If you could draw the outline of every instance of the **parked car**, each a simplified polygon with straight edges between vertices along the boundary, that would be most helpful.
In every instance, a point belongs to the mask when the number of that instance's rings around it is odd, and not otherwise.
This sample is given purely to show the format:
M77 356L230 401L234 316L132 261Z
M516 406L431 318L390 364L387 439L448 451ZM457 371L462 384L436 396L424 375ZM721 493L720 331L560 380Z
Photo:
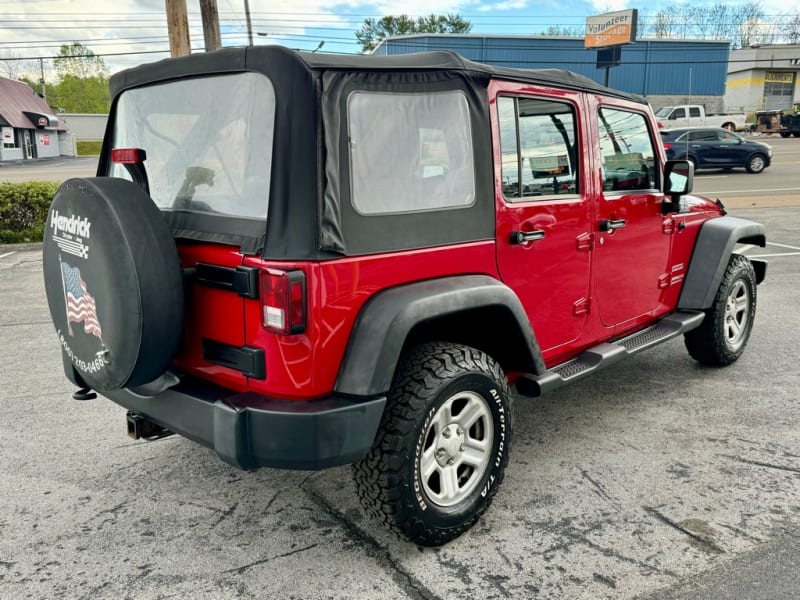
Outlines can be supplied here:
M83 401L100 393L126 408L129 435L147 439L175 432L211 448L225 461L240 468L318 469L352 463L357 493L366 512L421 545L439 545L467 531L488 507L503 481L513 437L512 387L524 397L536 397L682 334L691 357L706 365L725 366L738 360L749 340L766 263L734 253L737 242L765 246L765 229L758 223L728 216L714 201L691 195L692 164L665 160L656 122L645 98L613 90L568 71L496 69L444 51L383 57L299 53L281 47L253 46L169 59L118 73L111 78L112 107L96 176L63 183L51 204L43 250L45 288L66 374ZM640 376L620 368L617 377Z
M692 162L696 169L721 169L744 168L750 173L759 173L771 164L772 147L765 143L745 139L737 134L722 128L695 127L661 130L661 137L668 160L680 159Z
M703 105L680 105L663 107L654 112L659 128L671 128L695 126L720 127L733 131L745 131L748 127L745 113L733 113L707 114Z

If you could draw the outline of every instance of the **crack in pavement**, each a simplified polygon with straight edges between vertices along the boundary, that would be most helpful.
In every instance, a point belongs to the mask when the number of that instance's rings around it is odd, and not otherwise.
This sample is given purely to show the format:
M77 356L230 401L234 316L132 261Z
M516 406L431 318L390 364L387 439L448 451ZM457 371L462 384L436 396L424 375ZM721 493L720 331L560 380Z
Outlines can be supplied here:
M403 568L394 560L389 551L376 540L361 530L341 512L338 510L321 495L307 488L303 485L310 477L301 483L300 487L316 505L331 517L344 529L347 536L361 544L366 553L376 559L378 565L388 571L396 583L414 600L444 600L427 588L424 584Z
M618 506L615 501L611 498L603 486L598 482L591 477L585 469L581 469L581 475L594 486L597 494L611 504L613 507L618 508Z
M658 575L666 575L677 578L677 573L668 569L660 568L639 560L624 555L613 549L602 546L586 537L591 533L601 528L603 524L599 522L593 524L583 530L578 529L569 522L573 519L566 518L555 524L548 522L525 522L533 530L540 529L548 532L558 538L566 538L566 541L551 546L540 552L535 552L531 555L546 557L560 550L568 550L572 545L582 544L608 558L612 558Z
M679 524L652 507L644 506L642 508L647 512L663 523L683 533L693 539L703 548L705 548L715 553L721 554L726 552L712 541L702 536L695 533Z
M719 455L719 456L743 463L772 469L791 472L796 474L800 474L800 468L757 461L731 455Z
M223 571L225 573L233 573L240 574L249 569L278 559L288 557L314 548L318 546L318 542L308 546L277 555L250 563L246 565Z

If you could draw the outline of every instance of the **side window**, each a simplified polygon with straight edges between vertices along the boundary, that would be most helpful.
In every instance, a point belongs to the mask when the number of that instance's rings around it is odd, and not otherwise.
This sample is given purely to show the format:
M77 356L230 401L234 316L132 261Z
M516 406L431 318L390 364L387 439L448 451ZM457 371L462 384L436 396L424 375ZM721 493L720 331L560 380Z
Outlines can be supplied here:
M359 91L352 94L348 101L348 131L351 189L351 199L354 209L361 215L395 214L469 207L475 203L474 155L469 111L466 98L461 91L433 93L384 93Z
M599 113L599 131L604 190L608 191L625 190L641 190L658 189L656 154L645 116L641 114L612 108L600 108Z
M671 119L681 119L686 118L685 108L680 108L674 110L670 118Z
M501 97L498 103L501 156L501 175L504 196L511 201L518 198L530 199L543 196L564 195L574 195L580 193L579 169L575 112L570 104L541 99Z
M716 134L714 131L702 130L697 131L692 131L687 134L689 141L715 141L718 139Z
M690 107L690 117L695 118L693 117L698 117L698 119L701 115L700 112L699 107Z

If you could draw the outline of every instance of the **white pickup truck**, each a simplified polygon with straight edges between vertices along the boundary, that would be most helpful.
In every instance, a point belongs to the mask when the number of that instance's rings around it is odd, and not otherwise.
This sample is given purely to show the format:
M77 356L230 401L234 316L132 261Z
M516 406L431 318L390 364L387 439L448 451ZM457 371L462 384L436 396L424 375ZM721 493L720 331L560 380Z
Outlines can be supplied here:
M745 113L723 114L706 114L703 105L678 105L662 107L654 113L659 127L664 128L671 128L693 126L722 127L733 131L743 131L747 129L746 117Z

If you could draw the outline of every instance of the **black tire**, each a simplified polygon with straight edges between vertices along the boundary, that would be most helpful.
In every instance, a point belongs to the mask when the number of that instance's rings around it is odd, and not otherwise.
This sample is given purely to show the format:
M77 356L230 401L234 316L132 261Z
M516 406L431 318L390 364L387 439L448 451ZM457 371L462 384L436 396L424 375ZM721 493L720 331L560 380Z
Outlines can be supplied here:
M766 167L766 158L763 154L757 153L748 158L747 162L745 166L747 172L756 174L762 172Z
M726 366L736 361L745 349L750 336L756 311L757 295L756 276L752 265L746 257L734 254L730 260L713 303L700 327L685 334L685 343L690 355L700 363L711 366Z
M722 125L722 128L732 132L735 132L736 128L734 124L730 122L729 122Z
M395 376L374 445L364 460L352 466L360 503L368 514L410 540L424 546L437 546L456 538L471 527L488 508L502 481L509 458L512 431L511 394L506 378L499 364L483 352L467 346L444 343L428 343L415 348L403 361Z
M783 138L788 138L793 134L790 132L780 132L780 136Z
M183 318L183 277L173 237L159 211L149 196L130 181L116 178L73 178L60 186L51 204L43 245L43 273L49 308L63 351L84 383L102 393L147 384L163 374L177 350L181 338Z

